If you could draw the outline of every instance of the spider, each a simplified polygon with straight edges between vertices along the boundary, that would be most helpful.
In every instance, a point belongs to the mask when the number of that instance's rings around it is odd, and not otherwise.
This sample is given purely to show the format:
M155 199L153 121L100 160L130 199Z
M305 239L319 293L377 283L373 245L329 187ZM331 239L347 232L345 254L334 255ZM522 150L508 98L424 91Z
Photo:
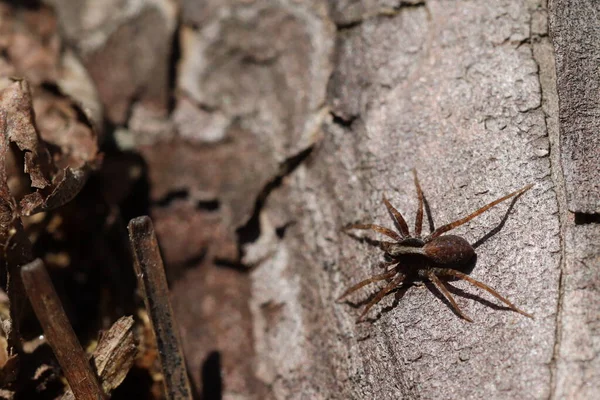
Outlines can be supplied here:
M349 224L344 230L355 229L375 231L394 240L393 242L380 242L388 261L381 263L382 267L393 267L381 274L375 275L356 284L348 289L339 297L338 301L359 289L371 283L385 280L389 283L368 303L356 322L361 322L373 306L383 299L383 297L402 284L418 281L430 281L447 300L458 315L467 321L474 321L463 313L445 285L439 278L444 278L464 280L486 291L504 303L512 310L530 318L534 316L521 310L492 288L462 272L475 258L475 251L468 241L458 235L443 235L447 232L469 221L498 204L512 197L518 198L534 185L528 185L488 204L467 216L433 230L428 236L422 237L424 196L415 170L413 169L414 181L418 197L418 208L415 222L414 235L410 234L408 226L401 213L392 206L384 195L383 201L398 232L375 224Z

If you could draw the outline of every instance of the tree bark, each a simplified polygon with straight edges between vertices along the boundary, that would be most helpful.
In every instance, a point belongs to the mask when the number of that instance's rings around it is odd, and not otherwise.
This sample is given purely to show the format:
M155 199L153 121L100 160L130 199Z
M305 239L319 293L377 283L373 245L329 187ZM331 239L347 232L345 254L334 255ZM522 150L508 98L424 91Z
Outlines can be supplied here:
M358 18L344 18L344 8L339 6L333 69L326 94L331 116L323 122L323 137L308 160L267 203L262 213L266 226L272 214L287 214L293 222L272 256L253 271L251 296L258 374L277 398L549 398L554 392L555 350L561 266L561 216L554 178L561 175L549 142L550 109L556 106L556 89L550 76L553 72L552 50L542 23L547 11L537 2L426 2L405 6L399 2L389 10L366 5ZM520 307L535 315L535 321L497 307L491 298L461 282L455 284L459 306L476 321L472 325L457 317L447 304L426 287L411 287L396 305L392 294L372 311L369 323L355 324L360 310L334 301L351 284L380 271L376 265L382 258L382 252L341 232L340 227L353 222L391 224L380 199L384 194L413 222L417 205L410 169L417 168L437 227L449 222L531 182L536 187L518 200L501 230L477 247L478 262L471 276L492 286ZM509 205L504 203L455 231L473 244L500 225ZM351 301L360 302L377 290L371 287L351 296Z
M108 30L102 36L79 21L64 33L70 35L99 90L109 121L128 128L115 134L119 146L141 153L148 167L150 209L164 254L190 374L199 391L222 390L225 398L329 399L466 398L592 398L600 394L598 322L600 269L598 104L600 35L596 17L600 11L594 1L534 0L463 1L417 0L203 1L181 0L176 12L174 2L157 0L122 13L106 15ZM471 324L458 317L439 294L426 285L410 287L403 296L389 295L371 311L367 322L356 324L360 304L380 287L374 284L350 296L351 304L334 301L351 284L380 272L381 250L340 230L345 224L359 222L393 226L381 201L383 194L404 214L412 231L417 205L411 169L417 169L436 227L451 222L504 195L533 182L535 186L511 206L505 202L455 230L476 246L477 263L471 274L535 316L532 320L500 306L494 298L462 282L450 283L462 310L476 321ZM69 0L50 0L64 20L78 18L69 13ZM139 45L133 55L123 49L127 38ZM80 9L94 12L90 0L78 2ZM145 51L155 42L158 52ZM139 29L127 28L134 19ZM222 387L213 384L221 375Z

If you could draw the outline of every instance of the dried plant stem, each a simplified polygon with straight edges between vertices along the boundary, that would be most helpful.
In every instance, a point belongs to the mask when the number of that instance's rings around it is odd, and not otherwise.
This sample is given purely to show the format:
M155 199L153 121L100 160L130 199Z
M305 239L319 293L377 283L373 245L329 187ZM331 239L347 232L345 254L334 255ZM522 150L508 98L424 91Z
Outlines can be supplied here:
M186 368L178 336L177 325L173 315L163 263L151 220L146 216L142 216L129 221L128 229L134 257L134 264L139 284L143 291L144 299L156 339L159 356L161 363L167 399L191 399L191 392Z
M76 337L44 265L39 258L21 268L21 274L24 286L48 342L52 348L70 386L77 399L88 399L93 400L106 398L96 376L91 367L87 357Z

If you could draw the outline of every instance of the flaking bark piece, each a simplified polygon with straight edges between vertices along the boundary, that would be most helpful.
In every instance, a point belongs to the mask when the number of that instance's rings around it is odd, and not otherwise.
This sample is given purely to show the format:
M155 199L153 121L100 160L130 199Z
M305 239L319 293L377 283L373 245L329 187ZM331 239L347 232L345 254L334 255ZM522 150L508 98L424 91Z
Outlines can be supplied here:
M5 167L9 144L8 133L10 128L6 111L0 108L0 243L5 251L0 256L6 267L6 291L9 298L10 318L2 322L2 328L7 336L9 345L16 348L20 348L19 320L26 297L19 272L19 266L32 261L32 251L31 244L24 231L21 221L18 217L18 211L16 203L10 192L7 180L8 179Z
M137 352L137 348L134 337L133 331L134 319L130 316L122 317L113 324L110 329L102 334L92 357L92 362L96 369L96 373L99 377L103 389L108 395L122 383L134 363ZM62 397L62 400L76 400L73 393L69 388Z
M9 236L9 230L15 216L13 216L16 206L15 202L10 193L10 190L7 181L7 176L5 168L6 158L9 142L6 137L6 132L8 129L6 112L0 109L0 240L4 243L6 242Z
M31 187L38 190L25 196L20 202L20 213L27 216L61 206L74 198L84 185L90 173L100 162L96 135L86 114L67 98L48 93L42 93L36 101L37 107L40 112L36 119L28 83L20 80L7 85L0 93L0 105L6 112L6 128L3 132L7 141L14 143L24 152L25 168L31 179ZM45 144L45 140L59 150L51 156Z
M9 383L13 382L16 378L18 371L19 360L18 355L14 354L10 354L9 350L8 341L4 336L0 336L0 387L6 387Z
M67 203L77 195L85 183L92 169L87 163L81 168L75 169L68 167L58 173L53 182L48 194L37 191L31 194L24 196L20 203L22 214L28 216L43 211L55 208Z
M93 354L93 364L100 379L103 390L109 394L122 383L133 364L137 353L137 348L134 337L133 331L134 319L130 316L122 317L114 323L110 329L102 334L97 347ZM61 400L74 400L75 398L70 388L63 396Z
M93 361L105 392L109 393L122 383L133 364L137 353L137 348L132 330L134 323L132 316L122 317L116 321L108 331L102 334L98 345L93 354Z
M50 151L57 169L63 169L70 167L75 169L83 167L86 163L94 165L98 157L98 144L96 131L93 127L93 122L89 114L89 110L82 108L79 103L62 91L58 86L47 85L37 90L33 100L33 107L35 112L37 129L42 140L46 143L51 144Z
M20 151L24 152L24 159L25 163L24 170L30 176L32 188L43 189L50 185L53 167L51 161L50 154L44 144L40 139L36 129L35 120L35 115L33 111L31 94L28 83L23 80L16 80L3 89L0 93L0 105L6 114L6 128L3 133L5 134L9 142L16 144Z

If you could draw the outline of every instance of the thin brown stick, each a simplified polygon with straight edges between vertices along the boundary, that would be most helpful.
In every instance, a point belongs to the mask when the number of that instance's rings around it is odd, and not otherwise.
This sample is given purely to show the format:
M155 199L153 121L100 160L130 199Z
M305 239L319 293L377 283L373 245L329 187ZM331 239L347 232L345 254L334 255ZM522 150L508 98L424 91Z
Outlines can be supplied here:
M93 371L86 355L76 337L67 317L42 260L37 259L21 268L21 275L25 288L34 310L44 332L45 336L55 355L74 394L77 399L105 399L106 397L99 383L96 375Z
M490 287L483 283L461 272L452 269L440 268L435 271L438 276L446 276L453 277L464 280L478 287L487 291L499 300L506 304L510 308L514 311L533 319L533 315L523 311L518 308L506 298L502 296L496 291Z
M350 224L343 229L347 230L350 229L369 230L373 230L377 232L387 236L397 241L401 241L402 237L395 232L387 228L378 225L372 224Z
M144 300L156 339L158 351L162 369L166 394L166 399L192 399L190 385L178 335L177 324L174 318L169 296L168 287L163 264L152 223L149 217L144 216L133 219L129 223L128 228L134 259L134 265L138 278L138 282L144 294Z
M400 212L394 207L391 204L384 195L382 199L396 227L403 237L405 238L410 236L409 228L404 218Z
M373 276L358 283L354 285L348 289L337 299L338 301L359 289L371 283L387 279L393 277L397 273L395 269L390 270L384 273Z
M451 294L445 286L437 277L433 271L428 271L427 275L429 279L442 294L449 302L453 308L461 317L469 322L473 322L473 320L465 314L462 311L456 302Z
M423 214L424 201L423 200L423 194L418 178L416 169L413 169L414 181L417 192L418 200L418 207L415 222L415 236L420 237L422 232Z
M356 320L357 323L362 321L372 307L382 300L385 295L386 295L400 284L405 277L403 274L399 274L387 285L366 305L364 310L360 316Z
M518 190L496 200L479 209L471 214L463 218L453 222L445 225L438 228L432 233L428 236L427 240L430 240L434 238L471 220L499 203L508 199L514 196L520 196L528 190L534 185L530 184Z

